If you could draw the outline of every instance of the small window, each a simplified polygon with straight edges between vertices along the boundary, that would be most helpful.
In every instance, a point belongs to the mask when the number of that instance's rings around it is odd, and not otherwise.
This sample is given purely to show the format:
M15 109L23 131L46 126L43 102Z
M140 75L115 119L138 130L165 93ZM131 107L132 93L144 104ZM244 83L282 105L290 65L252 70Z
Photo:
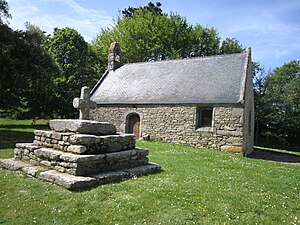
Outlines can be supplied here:
M211 127L212 125L212 115L213 109L211 108L199 108L198 110L197 127L197 128L206 127Z

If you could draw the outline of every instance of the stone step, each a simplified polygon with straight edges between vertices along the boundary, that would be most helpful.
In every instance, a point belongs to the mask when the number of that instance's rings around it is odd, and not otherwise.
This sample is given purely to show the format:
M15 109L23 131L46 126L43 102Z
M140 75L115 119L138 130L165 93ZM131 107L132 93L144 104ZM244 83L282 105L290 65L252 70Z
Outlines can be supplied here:
M54 131L34 130L35 136L34 144L38 146L42 146L46 147L53 148L64 151L71 152L78 154L94 154L106 152L113 152L136 148L135 147L135 138L134 134L126 134L104 135L100 135L100 136L89 134L63 133Z
M55 120L50 120L50 124L49 124L51 129L60 132L70 132L87 134L106 135L111 134L115 134L116 132L116 128L114 125L107 122L101 122L89 120L69 119L53 119Z
M49 170L44 167L36 166L13 159L0 159L0 167L11 170L21 170L25 172L28 176L37 178L38 179L56 184L70 190L76 191L89 189L103 184L115 182L120 181L134 177L155 173L159 172L161 169L160 165L151 163L145 165L134 167L129 169L119 170L107 172L98 173L88 177L86 176L76 176L64 173L61 173L55 170Z
M148 149L137 148L129 150L118 152L109 153L92 155L79 155L65 152L49 148L35 148L28 144L17 144L18 148L15 149L15 158L24 161L29 162L34 165L44 166L57 171L79 176L86 175L94 174L95 173L134 167L141 165L147 164L148 160L147 156L149 153Z
M16 145L15 154L16 156L21 155L18 159L22 159L22 154L26 154L28 157L30 153L34 153L31 155L39 158L49 160L54 160L66 162L75 162L73 163L88 162L99 161L101 162L106 159L110 161L126 159L128 155L129 156L137 156L135 155L143 156L147 156L149 153L148 149L144 148L137 148L129 150L117 152L98 154L84 155L80 155L61 151L51 148L47 148L35 146L25 143L19 143Z

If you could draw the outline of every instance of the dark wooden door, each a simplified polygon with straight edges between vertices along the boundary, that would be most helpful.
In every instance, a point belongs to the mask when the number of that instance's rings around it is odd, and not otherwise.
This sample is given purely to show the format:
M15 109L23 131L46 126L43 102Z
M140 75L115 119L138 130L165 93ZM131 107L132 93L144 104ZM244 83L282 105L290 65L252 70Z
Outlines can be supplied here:
M135 114L134 114L130 116L129 119L128 126L129 124L128 129L128 133L133 133L135 135L136 139L139 139L140 135L140 119L139 115Z

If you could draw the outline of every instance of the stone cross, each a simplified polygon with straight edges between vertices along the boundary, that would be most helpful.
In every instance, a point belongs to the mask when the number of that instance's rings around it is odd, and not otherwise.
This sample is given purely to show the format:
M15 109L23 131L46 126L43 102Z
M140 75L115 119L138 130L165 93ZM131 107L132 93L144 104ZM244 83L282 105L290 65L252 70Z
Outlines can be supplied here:
M94 101L90 100L90 88L85 86L81 88L81 91L80 98L74 98L73 103L74 108L79 109L79 119L82 120L89 120L90 113L90 109L92 109L96 108L96 104Z

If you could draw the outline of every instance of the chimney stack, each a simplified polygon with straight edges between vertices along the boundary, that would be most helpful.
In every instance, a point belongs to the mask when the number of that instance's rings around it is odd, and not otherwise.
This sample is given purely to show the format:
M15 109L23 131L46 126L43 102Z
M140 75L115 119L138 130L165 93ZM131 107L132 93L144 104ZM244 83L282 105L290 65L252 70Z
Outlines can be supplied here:
M113 71L123 66L122 62L122 58L120 46L117 42L112 42L109 48L108 55L108 69L109 71Z

